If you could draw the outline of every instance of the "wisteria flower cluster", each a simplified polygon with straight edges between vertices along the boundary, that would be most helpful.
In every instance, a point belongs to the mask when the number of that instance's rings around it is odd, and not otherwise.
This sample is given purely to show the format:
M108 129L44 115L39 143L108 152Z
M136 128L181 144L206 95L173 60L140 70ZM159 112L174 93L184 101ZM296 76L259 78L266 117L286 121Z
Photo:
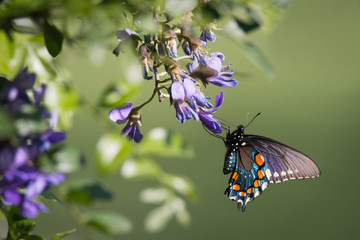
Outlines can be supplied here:
M136 51L139 56L142 67L143 78L146 80L155 80L156 86L150 99L144 103L136 107L131 103L127 103L121 106L113 108L109 114L109 118L113 121L119 124L127 123L121 133L138 143L142 140L143 136L138 128L141 126L141 108L151 101L157 93L161 103L165 97L170 97L170 103L174 106L176 119L184 124L187 119L193 119L202 123L207 129L216 134L221 133L222 129L221 125L213 115L220 107L224 100L224 93L222 92L216 96L214 107L209 101L211 98L205 95L201 88L201 83L205 86L212 84L221 87L234 87L239 83L232 78L234 71L230 71L231 64L223 65L225 58L224 54L218 52L208 53L205 48L208 44L208 41L213 42L217 39L214 32L216 28L214 22L206 29L203 30L199 39L190 33L190 25L183 24L172 27L164 23L161 32L155 33L152 41L146 41L141 38L139 34L132 30L128 29L119 29L117 36L119 43L118 47L113 51L116 56L127 46ZM180 68L179 60L191 60L186 65L186 70ZM185 55L178 57L178 47L181 47ZM163 65L164 72L159 71ZM162 92L164 88L168 93Z
M17 206L21 209L23 216L32 218L38 216L39 210L47 212L47 207L42 203L36 200L38 196L52 185L56 185L65 180L65 176L60 173L52 173L40 167L39 159L41 155L48 151L51 145L61 142L65 139L65 133L54 130L58 117L55 112L51 113L43 106L42 99L46 88L44 84L38 89L34 89L36 75L31 73L25 67L12 81L0 76L0 97L1 109L0 114L2 118L6 118L14 131L14 134L4 135L0 136L0 201L4 204L10 206Z

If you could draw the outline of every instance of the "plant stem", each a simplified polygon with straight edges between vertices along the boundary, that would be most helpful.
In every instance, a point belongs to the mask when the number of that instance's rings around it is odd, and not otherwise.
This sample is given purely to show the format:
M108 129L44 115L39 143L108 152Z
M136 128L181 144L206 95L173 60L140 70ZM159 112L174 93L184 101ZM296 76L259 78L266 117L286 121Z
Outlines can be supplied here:
M183 56L179 57L173 59L177 61L184 59L193 59L193 56L192 56L184 55L186 56Z
M159 91L163 88L167 88L164 86L160 87L154 89L152 94L150 98L142 104L134 108L134 111L138 111L139 110L146 105L152 101L156 94L156 93L161 92Z
M155 33L154 38L154 47L156 54L154 61L153 67L155 78L155 89L158 89L159 87L160 76L159 73L159 63L157 59L159 55L159 50L158 45L159 41L158 37L158 33ZM154 18L156 22L159 22L159 9L157 6L156 9L154 11ZM157 91L158 95L158 101L161 102L163 101L163 97L161 91L159 90Z

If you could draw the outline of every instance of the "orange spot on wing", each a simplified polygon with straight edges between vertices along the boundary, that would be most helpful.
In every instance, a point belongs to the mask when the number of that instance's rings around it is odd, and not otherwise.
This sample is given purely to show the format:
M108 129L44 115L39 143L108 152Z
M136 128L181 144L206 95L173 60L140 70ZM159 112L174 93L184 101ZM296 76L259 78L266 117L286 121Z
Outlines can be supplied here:
M257 187L255 188L259 187L259 180L255 180L254 183L254 187Z
M255 160L256 164L260 166L261 167L264 163L264 161L261 155L259 154L258 153L255 157Z
M237 180L238 176L238 173L236 172L234 172L232 176L233 181L234 180Z
M253 187L247 189L247 194L252 194L253 190Z
M257 173L259 180L260 178L260 180L264 178L264 173L260 168L260 171L259 169Z
M233 188L235 191L239 191L240 189L240 185L239 184L235 184Z
M243 197L247 194L243 191L241 191L240 194L241 197Z

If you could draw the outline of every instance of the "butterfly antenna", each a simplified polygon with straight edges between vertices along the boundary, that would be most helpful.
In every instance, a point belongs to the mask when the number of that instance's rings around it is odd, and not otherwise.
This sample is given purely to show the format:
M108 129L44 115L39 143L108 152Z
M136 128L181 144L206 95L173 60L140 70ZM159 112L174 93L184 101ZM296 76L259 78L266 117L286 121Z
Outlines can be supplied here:
M225 138L219 135L215 134L207 129L204 125L202 125L205 130L211 135L224 141Z
M230 126L232 126L236 127L238 126L229 122L224 119L220 118L221 117L216 116L216 118L226 123L227 124L222 123L223 125L228 127L230 130ZM225 125L228 124L230 125Z
M244 128L248 127L255 119L257 117L262 113L259 112L258 114L253 117L253 118Z
M250 113L251 112L247 112L246 117L245 123L246 125L248 121L248 117Z

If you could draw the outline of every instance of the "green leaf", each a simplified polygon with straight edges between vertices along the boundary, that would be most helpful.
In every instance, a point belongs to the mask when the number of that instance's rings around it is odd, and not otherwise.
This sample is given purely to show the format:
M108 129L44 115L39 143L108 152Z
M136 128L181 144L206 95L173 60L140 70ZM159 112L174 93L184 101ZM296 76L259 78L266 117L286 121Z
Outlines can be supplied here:
M34 106L29 104L24 104L20 109L19 113L17 116L17 120L14 121L14 126L16 131L18 135L23 136L27 136L35 134L39 134L44 132L48 129L50 125L50 121L47 119L42 117L40 110Z
M21 219L23 220L16 221L15 224L15 233L20 234L27 234L33 230L36 224L35 222L28 219Z
M74 233L76 230L77 229L73 229L60 233L55 234L51 239L52 240L59 240L63 238L64 238L70 234Z
M130 159L126 160L122 166L121 171L121 175L125 178L131 179L142 178L155 178L159 177L162 173L162 171L161 167L152 160L150 159L142 158L140 159L134 160Z
M143 190L142 190L140 194L140 200L145 203L154 204L159 204L164 202L174 197L174 192L167 188L148 188Z
M48 190L46 190L42 192L41 195L42 196L45 198L61 204L63 204L63 202L52 192Z
M197 200L198 196L195 188L193 184L189 179L184 176L177 175L171 174L163 174L160 179L161 182L167 186L173 189L177 192L188 198L190 200Z
M23 235L18 239L25 240L46 240L46 239L40 236L31 234L29 235Z
M7 219L4 213L0 210L0 239L4 239L6 238L8 234L9 228L8 224Z
M263 52L252 43L248 41L243 41L240 43L245 52L247 57L257 66L261 69L264 70L271 79L275 77L275 74L273 69L269 61L266 56L262 53Z
M168 204L174 209L175 213L175 217L177 221L177 222L183 226L187 226L190 224L191 218L189 213L186 209L186 203L182 198L176 197Z
M99 183L95 182L92 180L79 180L74 182L74 181L62 186L62 188L65 194L64 194L66 199L71 202L82 205L88 205L95 201L96 200L110 200L112 197L112 193L106 189Z
M98 142L96 148L96 155L95 159L98 171L104 174L108 174L112 173L117 172L125 160L130 156L132 148L131 143L124 137L117 132L109 132L101 137Z
M56 150L56 151L51 153L51 158L55 165L55 170L58 172L67 173L65 174L72 173L78 171L82 168L84 164L84 160L83 156L78 150L73 147L68 146L64 146L57 149Z
M132 232L133 227L132 223L125 217L115 212L103 211L93 211L89 212L83 213L86 220L86 225L104 233L111 235L125 234L130 232L131 230Z
M192 10L197 6L198 2L197 0L167 0L165 4L165 8L166 12L172 16L175 16L186 13Z
M273 69L270 63L264 54L252 43L248 41L244 40L244 38L243 38L246 34L239 26L236 21L237 20L232 19L228 21L224 27L224 32L226 32L227 36L228 36L237 43L238 43L245 53L245 54L249 59L252 63L267 73L267 75L271 78L273 78L275 74Z
M112 108L123 104L135 98L139 93L141 89L140 89L138 85L135 85L126 81L120 81L108 87L105 91L101 96L99 103L99 106Z
M183 226L187 226L189 225L191 221L191 217L189 212L185 209L181 209L181 210L176 211L175 216L176 219L179 224Z
M44 19L44 34L45 44L48 50L48 51L52 57L56 57L60 52L62 47L63 38L64 38L62 33L53 25L50 24L47 20L48 19Z
M139 153L147 155L149 154L158 156L167 157L173 157L190 158L194 156L194 152L193 148L189 145L185 143L181 136L181 135L168 131L163 128L154 128L145 136L143 140L141 145L139 145Z
M69 129L72 125L73 114L77 109L79 105L80 100L78 92L72 88L59 83L51 83L47 85L47 89L45 93L44 99L44 103L52 110L58 111L59 115L59 122L64 129Z
M7 138L13 134L14 130L14 128L11 122L11 121L5 114L2 110L1 108L0 110L0 140L6 139Z
M53 83L47 85L47 89L45 93L45 97L44 102L51 108L55 110L66 111L73 111L77 109L79 104L79 100L80 100L78 92L72 88L69 87L59 83Z
M11 67L9 63L13 60L15 47L14 41L11 41L6 34L5 31L0 31L0 73L5 75L9 76L11 72Z
M174 214L173 210L170 206L166 205L159 206L161 207L156 208L149 212L144 221L145 228L148 232L152 232L153 233L162 231L166 227L173 216Z

